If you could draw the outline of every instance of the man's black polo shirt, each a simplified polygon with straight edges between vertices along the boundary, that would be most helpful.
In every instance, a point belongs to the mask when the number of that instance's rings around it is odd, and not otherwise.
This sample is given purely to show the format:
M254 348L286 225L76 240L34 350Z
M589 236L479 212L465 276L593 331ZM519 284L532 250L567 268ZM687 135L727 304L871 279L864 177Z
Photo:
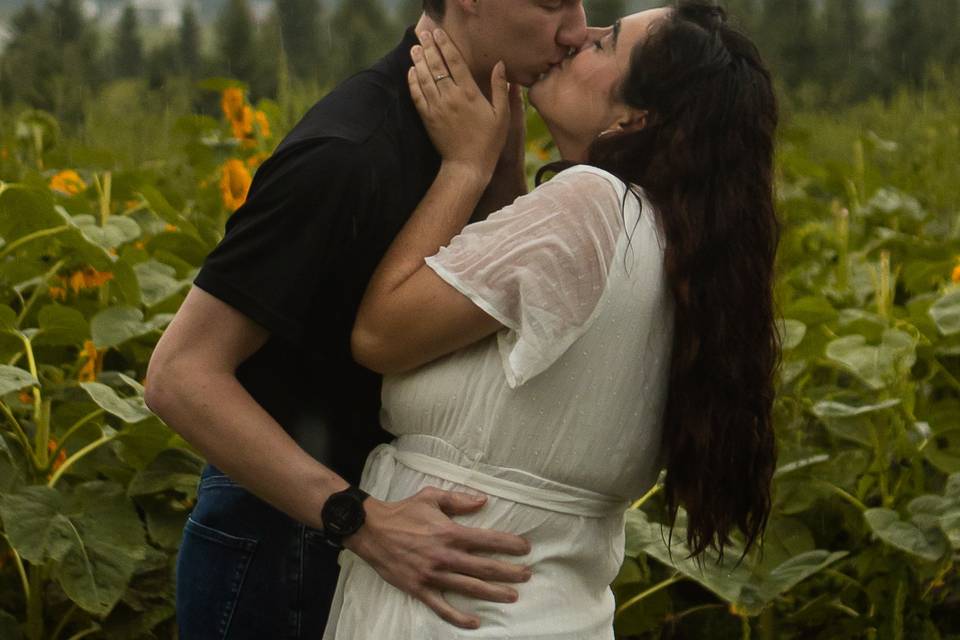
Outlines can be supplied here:
M228 218L224 240L208 255L194 283L271 331L268 342L238 368L237 377L248 391L306 451L351 482L357 483L368 451L391 437L379 427L380 377L354 363L350 354L350 333L365 287L380 259L433 182L441 163L409 95L406 72L412 64L408 50L418 41L410 28L399 46L372 67L348 79L314 105L255 174L246 203Z

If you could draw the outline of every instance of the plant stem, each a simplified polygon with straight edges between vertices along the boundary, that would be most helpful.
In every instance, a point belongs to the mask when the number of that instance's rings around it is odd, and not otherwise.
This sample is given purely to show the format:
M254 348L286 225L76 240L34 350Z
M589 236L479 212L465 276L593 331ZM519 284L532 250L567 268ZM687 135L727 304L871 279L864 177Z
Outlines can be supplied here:
M74 602L71 607L61 619L51 635L49 640L56 640L76 611L77 611L78 607Z
M31 564L29 569L30 575L29 586L30 590L27 602L27 611L26 632L28 640L42 640L44 635L43 604L42 598L43 576L43 567L38 565Z
M106 412L103 409L99 408L84 416L72 425L61 437L58 445L56 449L50 456L51 460L55 460L65 445L68 439L81 427L91 420Z
M775 631L775 621L773 608L769 606L764 608L759 617L758 623L761 640L775 640L776 636Z
M0 409L5 415L13 427L22 447L36 468L37 465L37 459L32 447L30 445L29 439L22 427L5 402L0 401Z
M944 376L946 380L955 390L960 391L960 383L940 361L935 356L932 361Z
M42 291L48 291L49 287L46 284L47 280L51 277L68 261L64 258L59 261L49 270L43 275L41 280L42 284L35 287L29 299L25 302L21 311L17 318L17 327L21 325L30 309Z
M671 577L651 587L630 599L617 608L614 616L619 616L627 609L638 603L647 597L658 591L663 589L685 578L682 574L676 573Z
M831 483L830 482L818 479L813 479L813 482L824 486L844 499L861 511L866 511L867 509L866 505L851 494Z
M42 406L43 400L40 390L39 385L33 385L32 390L34 398L34 421L36 426L35 441L35 459L40 467L45 467L47 463L47 443L49 435L49 425L43 425L43 410ZM39 380L38 370L30 339L22 333L17 333L23 343L28 361L29 370L35 379Z
M91 627L83 631L77 633L71 636L67 640L79 640L84 637L101 630L101 625L94 623Z
M26 573L21 557L10 542L9 539L5 533L0 533L6 541L9 547L17 569L26 602L29 602L31 590L30 587L30 581Z
M1 259L21 246L35 240L49 236L58 234L71 229L70 225L61 225L63 226L54 227L37 231L17 239L6 246L0 252Z
M101 227L105 227L110 215L111 188L112 186L112 173L109 171L104 172L102 182L96 177L95 182L99 197L100 223Z
M658 493L663 488L663 484L655 484L652 488L647 491L641 498L632 503L629 509L634 510L641 508L644 503Z
M48 487L53 488L58 480L65 472L69 468L78 461L97 448L107 443L116 438L116 435L104 435L79 450L74 454L68 458L64 462L52 476L48 482Z
M838 260L836 276L838 290L842 292L846 292L849 286L849 210L841 206L838 201L834 201L833 206L833 212L836 225L836 232L838 247Z
M751 636L751 628L748 616L744 615L740 615L741 627L741 640L750 640Z
M674 615L666 617L668 621L677 621L688 615L705 610L719 608L726 608L727 604L717 603L712 603L708 604L698 605Z

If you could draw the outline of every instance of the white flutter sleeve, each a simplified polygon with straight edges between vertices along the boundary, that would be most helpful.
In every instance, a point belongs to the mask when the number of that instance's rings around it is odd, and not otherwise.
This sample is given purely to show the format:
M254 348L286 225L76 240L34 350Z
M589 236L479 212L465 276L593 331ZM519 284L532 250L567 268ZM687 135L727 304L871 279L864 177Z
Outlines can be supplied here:
M576 166L559 173L554 178L484 220L469 225L436 254L425 261L440 277L505 326L497 338L506 381L514 389L548 368L581 336L597 313L605 290L608 272L623 226L621 207L625 186L613 175L592 167Z

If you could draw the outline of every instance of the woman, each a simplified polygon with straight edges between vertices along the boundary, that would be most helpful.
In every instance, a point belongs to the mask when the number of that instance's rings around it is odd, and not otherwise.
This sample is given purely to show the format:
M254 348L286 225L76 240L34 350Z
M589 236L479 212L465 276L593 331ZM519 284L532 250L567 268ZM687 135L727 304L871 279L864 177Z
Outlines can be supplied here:
M646 11L623 19L601 39L556 67L531 88L530 100L543 116L565 161L554 178L483 221L465 226L502 148L509 108L502 64L493 71L491 104L481 96L453 45L440 33L412 52L411 93L444 163L435 183L381 263L368 288L354 328L353 350L359 362L384 373L382 425L399 438L370 455L361 486L379 500L400 500L430 486L488 494L486 507L458 522L521 534L532 542L531 578L500 604L447 595L451 607L473 612L479 630L460 630L386 582L348 550L341 555L342 574L325 638L548 638L560 640L611 638L614 602L609 586L624 559L624 508L652 485L663 462L667 469L665 496L669 522L681 503L688 513L688 542L695 557L711 546L722 550L738 527L750 549L766 524L775 454L771 412L778 347L772 308L772 269L779 229L772 202L773 136L778 115L769 77L752 43L725 25L721 9L688 1L677 8Z

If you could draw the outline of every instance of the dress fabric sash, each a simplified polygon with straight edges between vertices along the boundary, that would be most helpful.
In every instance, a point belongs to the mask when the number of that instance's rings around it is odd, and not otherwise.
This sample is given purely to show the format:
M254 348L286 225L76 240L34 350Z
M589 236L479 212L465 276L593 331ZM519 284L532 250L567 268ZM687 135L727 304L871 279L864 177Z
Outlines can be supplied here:
M398 463L415 471L462 485L482 493L522 504L560 513L591 518L599 518L620 515L629 507L629 501L619 497L602 494L594 491L553 481L515 469L507 469L513 477L529 478L530 484L495 475L497 467L483 465L484 469L465 466L418 451L428 440L440 440L428 435L402 436L393 442L377 446L368 457L360 483L368 493L380 499L385 499Z

